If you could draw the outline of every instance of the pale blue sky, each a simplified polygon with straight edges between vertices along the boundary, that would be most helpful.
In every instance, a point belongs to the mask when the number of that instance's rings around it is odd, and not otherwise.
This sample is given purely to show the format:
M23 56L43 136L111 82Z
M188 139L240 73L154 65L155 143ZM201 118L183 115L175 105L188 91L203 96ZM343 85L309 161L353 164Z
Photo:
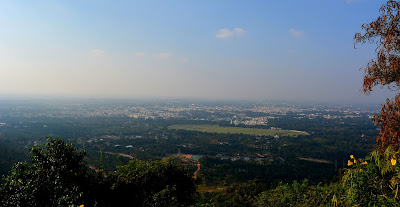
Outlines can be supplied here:
M388 93L380 91L368 97L360 93L363 72L359 71L374 54L374 46L361 46L356 51L353 47L353 34L361 31L361 25L375 19L384 0L280 0L250 1L246 0L158 1L147 0L137 1L13 1L0 1L0 94L36 94L101 97L163 97L229 99L271 99L352 102L357 101L383 101Z

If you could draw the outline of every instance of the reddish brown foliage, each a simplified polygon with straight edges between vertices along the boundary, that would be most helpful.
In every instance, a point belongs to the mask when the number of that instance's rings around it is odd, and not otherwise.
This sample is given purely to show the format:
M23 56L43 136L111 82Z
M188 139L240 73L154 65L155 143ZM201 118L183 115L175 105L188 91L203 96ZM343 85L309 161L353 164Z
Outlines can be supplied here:
M363 44L367 42L371 43L375 42L377 46L376 50L377 58L370 61L364 70L363 92L368 94L372 91L373 87L379 85L388 87L390 89L400 89L400 2L396 1L389 1L380 8L381 15L374 21L368 24L361 25L365 32L364 34L356 33L354 37L355 43L359 43ZM399 138L400 130L399 123L400 125L400 93L393 100L387 100L386 104L382 106L381 115L375 116L375 124L380 127L380 134L376 139L379 149L382 150L389 146L397 150L400 150Z
M399 138L400 132L400 93L392 100L387 100L387 103L384 105L382 107L381 115L377 115L374 117L375 121L375 125L380 125L381 127L379 136L376 139L376 141L380 150L385 150L387 146L391 146L395 151L400 150Z

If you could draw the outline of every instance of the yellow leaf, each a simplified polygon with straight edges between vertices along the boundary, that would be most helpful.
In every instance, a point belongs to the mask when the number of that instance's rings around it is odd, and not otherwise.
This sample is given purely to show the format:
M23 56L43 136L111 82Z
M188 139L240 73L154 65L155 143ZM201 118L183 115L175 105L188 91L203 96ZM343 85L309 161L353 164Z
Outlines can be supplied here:
M391 164L394 165L396 164L396 160L392 158L391 160Z
M352 155L349 156L351 157L349 158L354 159L354 156Z

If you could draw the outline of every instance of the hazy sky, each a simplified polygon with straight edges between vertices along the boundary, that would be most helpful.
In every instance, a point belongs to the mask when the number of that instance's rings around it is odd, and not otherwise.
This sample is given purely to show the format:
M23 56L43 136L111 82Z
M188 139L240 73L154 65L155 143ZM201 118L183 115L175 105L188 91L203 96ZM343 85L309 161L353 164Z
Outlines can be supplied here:
M376 19L380 6L386 1L378 0L195 0L85 1L47 1L43 0L29 1L0 1L0 94L38 94L99 97L190 97L220 99L265 99L336 101L342 102L384 100L387 92L376 92L370 97L360 94L363 71L359 71L374 55L374 45L354 47L353 42L354 33L361 32L361 25Z

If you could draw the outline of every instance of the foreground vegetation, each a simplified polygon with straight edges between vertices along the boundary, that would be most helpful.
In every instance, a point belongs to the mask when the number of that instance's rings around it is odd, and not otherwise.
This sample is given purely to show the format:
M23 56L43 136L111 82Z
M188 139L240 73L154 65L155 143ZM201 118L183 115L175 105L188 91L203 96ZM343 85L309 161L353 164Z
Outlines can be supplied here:
M196 206L251 206L255 207L270 206L370 206L398 206L400 203L400 199L398 194L400 171L398 160L399 153L389 147L383 155L375 151L369 155L364 159L358 159L352 155L348 159L348 167L341 172L339 179L335 182L327 183L311 184L307 179L300 182L294 181L290 183L278 183L274 185L266 185L265 183L254 180L244 185L234 185L228 188L218 191L210 191L206 189L202 191L196 201Z
M0 206L77 206L81 205L90 206L187 206L193 203L195 187L190 171L186 168L173 160L157 161L147 161L131 160L127 165L119 166L116 172L105 172L101 169L92 168L84 161L85 151L79 151L72 145L66 144L60 139L48 138L48 142L44 147L36 146L31 149L31 162L20 162L14 165L7 177L3 178L3 183L0 188Z
M255 207L268 206L394 206L399 204L400 200L398 193L400 182L399 152L388 147L383 154L374 151L364 159L358 159L351 154L348 161L348 168L344 169L336 182L315 185L306 180L300 182L294 181L290 183L267 183L253 180L243 185L235 184L221 189L203 188L199 187L196 194L195 182L200 182L192 178L191 171L181 163L170 159L162 161L146 161L132 160L125 165L119 166L115 172L110 172L90 166L84 161L85 151L80 151L73 145L67 144L59 139L48 138L48 142L44 147L36 146L31 149L31 163L23 162L17 163L3 180L0 190L0 202L2 206L141 206L251 206Z

